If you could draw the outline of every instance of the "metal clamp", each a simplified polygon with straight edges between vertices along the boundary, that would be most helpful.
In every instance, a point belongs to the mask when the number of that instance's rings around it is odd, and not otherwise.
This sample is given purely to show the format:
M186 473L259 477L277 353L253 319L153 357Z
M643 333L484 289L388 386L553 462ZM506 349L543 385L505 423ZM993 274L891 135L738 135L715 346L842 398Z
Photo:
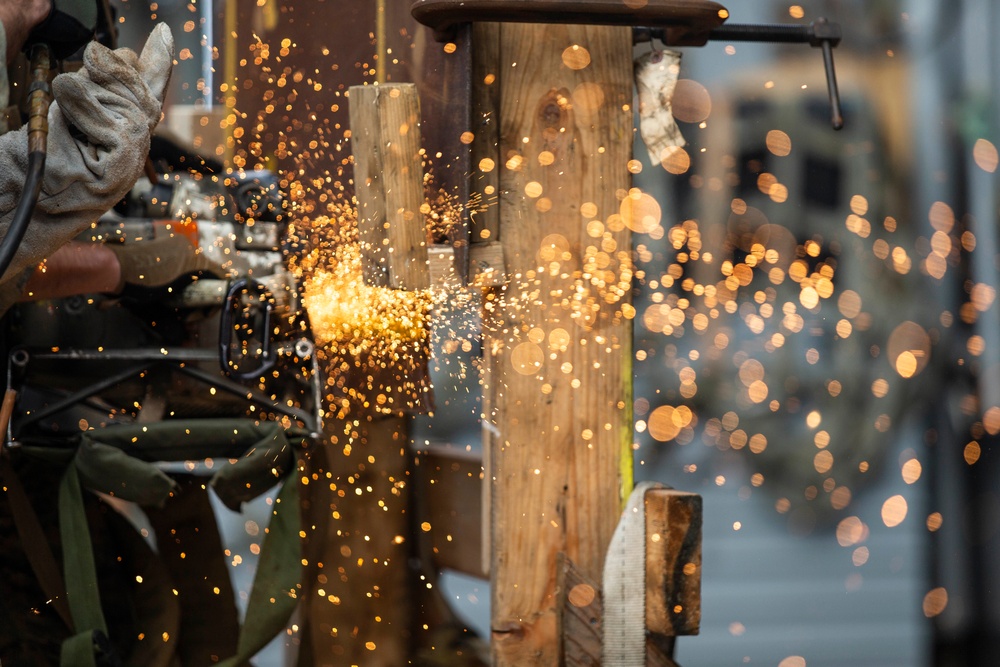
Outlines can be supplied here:
M668 46L703 46L709 41L791 43L804 43L822 49L831 109L831 125L837 131L844 125L834 65L832 49L840 43L842 36L840 26L821 18L809 25L753 24L722 25L730 15L724 6L709 0L648 0L643 3L624 3L618 0L441 0L418 0L411 6L411 13L417 21L431 28L439 41L455 40L458 26L464 23L485 21L496 22L614 25L633 26L633 41L638 42L658 39ZM629 4L642 4L635 8Z
M272 344L272 328L271 321L274 308L273 298L265 286L253 279L242 279L234 282L227 292L225 304L222 310L220 321L220 365L222 373L228 377L243 381L249 381L258 378L272 369L276 364L277 356ZM263 321L260 326L261 342L260 366L250 370L239 370L231 355L231 348L236 327L235 320L235 313L243 309L241 295L247 292L260 303L263 310Z

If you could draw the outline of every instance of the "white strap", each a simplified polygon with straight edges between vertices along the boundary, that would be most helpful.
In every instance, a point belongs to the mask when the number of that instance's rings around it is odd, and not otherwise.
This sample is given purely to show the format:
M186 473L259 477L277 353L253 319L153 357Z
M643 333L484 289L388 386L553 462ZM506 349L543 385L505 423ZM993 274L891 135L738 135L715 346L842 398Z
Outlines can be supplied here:
M653 482L642 482L636 486L631 494L615 531L606 557L603 574L604 614L603 625L602 664L615 667L644 667L646 663L645 584L646 571L645 552L645 493L650 489L663 488L661 484Z

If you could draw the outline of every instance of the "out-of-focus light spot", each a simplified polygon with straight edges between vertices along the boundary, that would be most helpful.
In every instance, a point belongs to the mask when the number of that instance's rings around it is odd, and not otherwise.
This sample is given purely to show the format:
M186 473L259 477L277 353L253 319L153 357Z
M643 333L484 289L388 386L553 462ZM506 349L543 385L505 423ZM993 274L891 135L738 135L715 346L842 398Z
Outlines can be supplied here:
M844 519L839 522L836 530L836 536L839 544L844 547L854 546L866 540L869 534L869 528L856 516L852 516Z
M812 429L817 428L820 424L822 420L822 416L820 412L814 410L809 413L806 418L806 423L808 427Z
M544 362L545 354L539 345L529 342L525 342L516 346L511 353L511 365L516 372L522 375L533 375L539 370Z
M582 70L591 64L591 56L589 51L585 48L579 45L574 44L563 51L562 56L562 61L565 66L573 70Z
M788 134L780 130L775 129L769 131L766 136L765 142L768 149L771 153L777 156L786 156L790 154L792 147L791 139Z
M495 169L495 163L492 159L488 158L483 158L479 163L479 168L481 172L488 173Z
M1000 431L1000 407L994 406L986 410L983 419L983 425L986 431L991 435L997 435Z
M684 148L677 146L671 146L663 149L660 155L660 164L667 172L676 175L680 175L686 173L689 169L691 165L691 159L689 154Z
M789 7L789 14L792 18L799 19L804 18L804 11L802 7L798 5L793 5Z
M977 283L972 288L970 295L970 301L976 309L981 312L985 312L991 308L996 298L996 289L990 285L982 283Z
M628 228L637 233L649 233L660 226L662 212L659 203L650 195L633 188L621 203L620 210L621 219Z
M830 451L826 450L820 450L814 457L814 469L820 474L826 474L833 467L834 458Z
M543 186L539 182L535 181L530 181L525 185L524 189L525 195L531 198L537 198L542 194L543 190Z
M751 401L756 404L762 403L763 401L767 399L769 389L765 382L759 380L752 383L748 389L748 395Z
M832 507L837 510L841 510L849 506L852 499L852 494L849 488L842 486L834 489L834 490L831 494L830 502Z
M966 445L964 450L962 450L962 458L964 458L966 463L970 465L975 465L981 455L982 455L983 451L978 442L974 440Z
M882 398L885 397L889 389L889 383L884 379L880 378L875 380L872 384L871 390L874 396L878 398Z
M883 504L881 512L881 516L883 521L887 527L895 527L901 524L905 520L908 510L907 500L901 495L894 495L886 500Z
M806 661L803 657L799 656L790 656L785 658L779 663L778 667L807 667Z
M914 322L907 321L896 327L890 335L888 346L889 361L901 377L908 378L912 377L924 369L930 360L931 345L930 336L921 326Z
M577 607L584 607L590 605L594 600L596 596L596 592L593 587L585 583L581 583L574 586L570 591L568 595L568 599L571 604Z
M920 479L922 472L922 465L917 459L913 458L904 463L901 473L903 479L906 484L913 484Z
M449 42L443 46L443 51L448 54L456 53L457 48L457 44Z
M951 231L955 223L955 217L954 212L951 207L944 203L939 201L932 204L928 216L932 226L936 230L947 233Z
M802 305L806 308L811 310L819 304L819 295L814 287L808 286L801 290L799 299Z
M945 588L939 587L928 592L925 596L923 602L923 613L928 618L936 617L944 611L948 604L948 594Z
M869 206L868 201L863 195L853 195L850 202L850 207L853 213L859 216L864 216L868 211Z
M992 173L996 171L1000 160L1000 155L995 145L988 140L980 138L975 143L973 149L973 157L977 166L987 172Z
M826 431L820 431L816 433L814 439L814 443L817 448L822 449L826 448L830 442L830 434Z
M981 356L985 350L985 339L979 335L972 335L967 342L967 349L972 356Z
M742 636L747 631L743 623L737 622L732 622L729 626L729 633L733 636Z
M934 512L929 515L926 521L926 525L927 529L931 532L936 532L943 524L943 518L940 512Z
M867 563L870 555L869 550L867 547L862 546L855 549L852 555L852 561L855 566L861 566Z
M681 122L698 123L707 120L711 112L712 105L710 96L706 88L698 82L688 79L681 79L676 84L672 101L672 108L675 118Z

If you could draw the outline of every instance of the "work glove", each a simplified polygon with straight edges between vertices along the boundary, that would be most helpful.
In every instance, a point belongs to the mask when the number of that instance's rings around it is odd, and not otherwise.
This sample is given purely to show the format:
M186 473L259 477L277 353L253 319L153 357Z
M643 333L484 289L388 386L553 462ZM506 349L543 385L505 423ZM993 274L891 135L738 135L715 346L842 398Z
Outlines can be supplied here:
M49 110L48 154L42 188L32 221L8 271L0 280L4 283L22 276L25 268L34 266L77 235L124 197L141 174L148 154L151 133L160 119L163 95L169 79L173 60L173 38L166 24L159 24L152 32L140 56L128 49L110 50L92 41L84 51L83 66L78 72L60 74L53 82L54 103ZM0 137L0 235L6 234L22 189L27 168L28 154L26 128Z

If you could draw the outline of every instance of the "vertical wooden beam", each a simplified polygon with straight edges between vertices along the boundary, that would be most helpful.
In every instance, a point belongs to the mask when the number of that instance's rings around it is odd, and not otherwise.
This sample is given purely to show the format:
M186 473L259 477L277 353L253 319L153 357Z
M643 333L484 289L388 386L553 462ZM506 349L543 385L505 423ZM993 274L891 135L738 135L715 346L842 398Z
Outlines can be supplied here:
M335 417L325 421L327 440L323 457L332 470L329 478L321 467L306 489L309 502L308 516L313 527L317 562L316 582L311 585L304 612L309 622L309 641L298 664L313 667L338 667L342 665L365 665L371 667L393 667L406 664L412 658L415 607L413 574L409 562L412 555L409 472L412 457L409 452L409 417L383 417L357 420Z
M491 354L486 402L493 435L490 472L492 480L492 643L495 665L557 665L560 651L556 631L556 559L562 551L593 581L600 581L605 552L619 517L624 493L631 488L631 416L630 237L620 215L621 201L627 197L632 137L631 34L627 28L505 24L500 27L499 222L508 282L485 306L493 322L485 343Z
M429 286L425 216L421 209L424 203L419 101L415 84L382 84L371 86L351 86L350 112L359 231L364 263L365 280L368 284L395 288L424 289Z

